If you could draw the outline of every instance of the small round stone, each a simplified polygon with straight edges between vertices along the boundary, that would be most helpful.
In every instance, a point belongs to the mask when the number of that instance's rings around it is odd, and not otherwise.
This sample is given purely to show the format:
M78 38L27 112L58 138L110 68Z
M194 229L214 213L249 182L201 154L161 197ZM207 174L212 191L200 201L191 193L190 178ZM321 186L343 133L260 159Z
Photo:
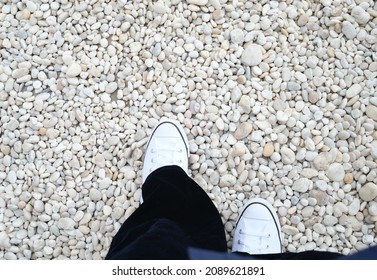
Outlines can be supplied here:
M329 167L326 173L327 176L330 180L335 181L341 181L344 179L345 175L344 166L338 163L332 163Z
M243 30L241 29L237 28L233 30L232 30L230 34L231 38L231 41L236 44L242 44L244 41L244 37Z
M245 122L241 124L240 125L235 132L234 137L238 140L240 140L245 138L251 133L253 129L252 124L248 122Z
M99 190L92 188L89 193L89 196L91 200L96 201L101 200L102 196L101 192Z
M68 77L75 77L79 75L82 71L80 64L76 63L72 63L67 69L67 72L66 73Z
M34 203L34 210L40 213L42 213L44 210L44 206L45 208L43 201L39 200L36 200Z
M64 230L73 230L76 224L71 218L63 218L59 219L58 223L58 227Z
M375 121L377 121L377 106L372 105L368 105L366 109L366 114L367 116Z
M312 186L313 185L312 181L306 178L301 178L297 180L293 183L292 189L299 192L303 192L303 193L308 191Z
M260 64L262 60L263 53L262 52L262 47L258 45L254 44L250 44L252 45L247 46L242 53L241 60L242 63L248 66L255 66Z
M363 186L362 186L358 192L360 197L363 201L370 201L374 200L377 196L377 185L373 183L368 183Z
M268 144L267 142L263 149L263 156L267 157L271 157L274 152L274 146L272 142L269 142Z

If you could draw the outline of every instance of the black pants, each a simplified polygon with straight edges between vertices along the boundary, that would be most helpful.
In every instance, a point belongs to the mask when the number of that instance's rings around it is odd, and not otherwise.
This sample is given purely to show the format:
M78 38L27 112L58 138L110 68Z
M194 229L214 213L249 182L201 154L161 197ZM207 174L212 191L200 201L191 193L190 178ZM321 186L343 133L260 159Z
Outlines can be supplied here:
M106 259L183 259L189 259L188 247L193 247L213 251L227 253L227 246L223 224L220 216L216 208L204 190L179 167L175 166L167 166L156 170L148 177L142 188L144 202L124 223L114 238L107 255ZM341 255L329 252L310 251L301 253L288 253L254 256L263 259L332 259L337 258Z

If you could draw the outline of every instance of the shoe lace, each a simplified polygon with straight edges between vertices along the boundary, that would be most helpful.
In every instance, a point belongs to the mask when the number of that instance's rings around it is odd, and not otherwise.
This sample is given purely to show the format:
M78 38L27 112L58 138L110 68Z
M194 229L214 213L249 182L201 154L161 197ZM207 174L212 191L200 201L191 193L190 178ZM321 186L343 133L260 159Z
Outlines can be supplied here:
M258 234L253 233L253 234L241 230L240 228L239 233L241 236L245 236L245 238L241 238L238 240L238 244L244 246L248 251L251 254L258 251L263 250L269 249L269 244L263 245L261 244L263 239L269 239L271 236L271 234L258 233ZM244 239L247 239L247 242L243 242Z
M174 157L175 154L178 153L180 154L184 152L183 149L173 148L158 148L158 150L156 150L152 148L151 151L152 154L157 154L151 158L151 162L154 164L159 165L173 164L179 162L177 163L182 163L182 159L175 160ZM166 153L165 152L171 153L168 156Z

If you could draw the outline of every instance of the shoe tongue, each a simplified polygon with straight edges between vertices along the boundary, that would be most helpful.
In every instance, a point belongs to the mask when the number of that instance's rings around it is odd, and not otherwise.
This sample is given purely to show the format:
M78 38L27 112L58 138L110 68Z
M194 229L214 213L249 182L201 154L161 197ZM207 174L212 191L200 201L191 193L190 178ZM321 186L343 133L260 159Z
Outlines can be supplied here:
M172 139L172 137L159 137L158 141L156 141L156 148L167 149L175 149L175 148L177 145L177 141L176 139Z
M256 235L262 235L267 233L270 222L269 220L261 219L243 219L242 224L242 228L246 230L244 231L249 234Z

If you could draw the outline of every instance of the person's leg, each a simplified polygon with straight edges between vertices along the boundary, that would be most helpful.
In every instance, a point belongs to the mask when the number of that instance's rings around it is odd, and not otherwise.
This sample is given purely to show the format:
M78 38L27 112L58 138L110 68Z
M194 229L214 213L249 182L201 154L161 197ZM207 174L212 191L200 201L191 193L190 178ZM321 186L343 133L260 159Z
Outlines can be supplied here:
M187 246L193 246L218 251L226 251L226 243L225 234L221 218L216 208L208 196L197 183L187 175L188 142L181 127L175 121L165 121L156 126L148 143L143 170L143 181L142 192L143 202L140 206L124 223L114 238L106 259L118 259L135 258L135 251L144 252L137 254L137 258L152 259L187 258ZM162 249L168 247L168 251ZM153 254L149 250L154 250Z
M113 241L110 249L105 259L132 260L159 259L170 259L188 259L187 251L188 241L183 231L177 224L170 220L166 219L159 219L150 221L128 229L124 229L118 233L116 237Z
M125 259L131 257L126 254L127 249L122 256L118 253L141 237L145 234L153 235L156 231L150 231L150 227L162 219L171 221L169 227L177 228L181 230L179 235L177 232L170 231L174 235L174 240L181 240L177 242L169 241L169 231L165 232L168 235L162 237L157 234L154 237L156 242L150 241L156 245L152 248L140 242L138 244L140 250L145 252L144 259L157 259L159 252L154 252L152 256L150 250L156 248L173 247L182 242L188 245L183 247L191 246L218 251L227 251L226 242L224 229L221 218L216 208L210 199L197 183L190 178L180 167L174 166L167 166L154 171L143 185L143 192L144 202L124 223L114 238L108 253L107 259L112 259L114 255L118 258ZM166 259L166 254L161 252L160 258ZM163 225L160 224L160 230L163 231Z
M232 251L244 257L250 256L254 259L263 259L267 260L286 259L314 260L327 259L337 259L341 257L341 254L331 252L315 251L308 251L297 253L285 252L287 253L282 253L281 241L281 231L278 217L272 205L265 200L258 198L253 198L245 206L238 220L234 235Z

